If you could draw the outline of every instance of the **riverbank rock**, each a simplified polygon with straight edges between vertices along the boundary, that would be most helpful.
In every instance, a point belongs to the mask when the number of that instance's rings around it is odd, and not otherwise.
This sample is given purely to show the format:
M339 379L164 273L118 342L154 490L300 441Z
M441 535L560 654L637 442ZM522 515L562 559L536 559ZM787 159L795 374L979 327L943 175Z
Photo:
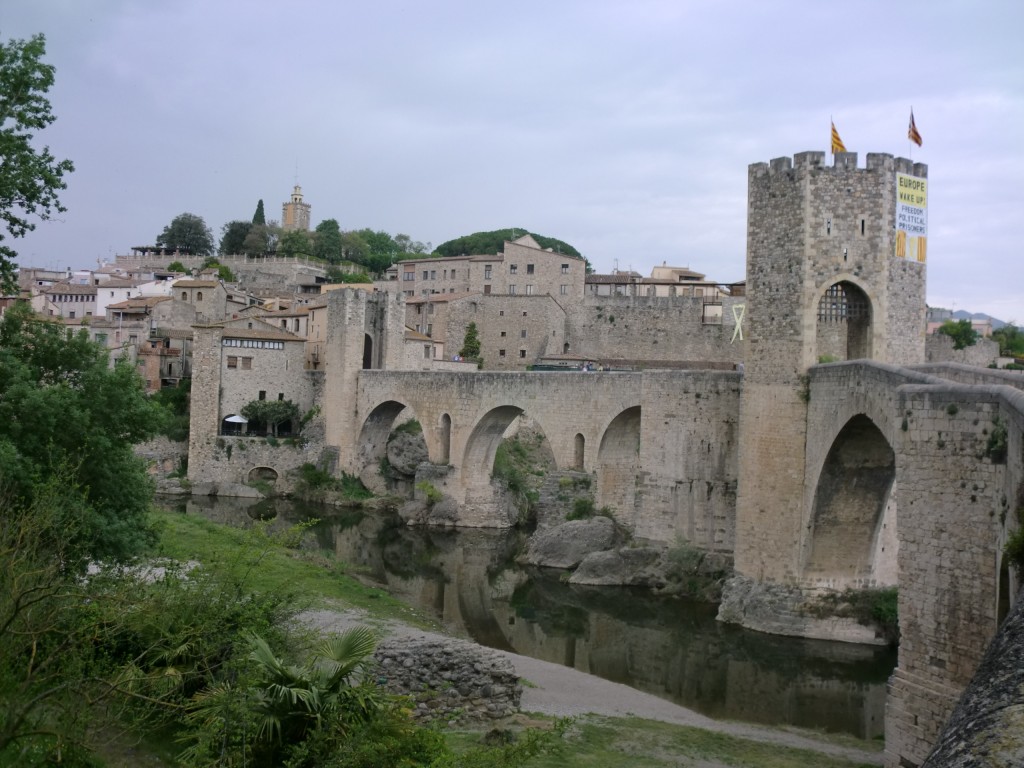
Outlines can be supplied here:
M664 550L650 547L636 547L594 552L587 555L569 580L571 584L599 586L638 586L656 588L662 588L666 582L665 569L663 559Z
M520 562L530 565L557 568L575 568L590 553L607 550L614 546L616 535L615 523L609 518L601 516L590 519L571 521L538 533L531 539L526 553L520 558Z
M407 501L400 505L397 511L400 518L408 525L420 525L444 527L455 527L458 523L458 504L449 497L445 496L439 501L432 503L419 499L414 499Z
M391 639L380 643L374 655L377 665L374 673L379 684L391 693L411 696L415 703L413 717L423 721L497 720L518 713L523 688L512 662L494 651L462 640L432 637Z

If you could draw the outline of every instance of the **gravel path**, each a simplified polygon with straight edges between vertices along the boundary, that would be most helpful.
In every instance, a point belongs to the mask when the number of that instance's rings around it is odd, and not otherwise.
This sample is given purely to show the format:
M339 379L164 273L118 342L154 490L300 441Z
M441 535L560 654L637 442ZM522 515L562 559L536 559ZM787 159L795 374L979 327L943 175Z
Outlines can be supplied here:
M636 717L699 728L765 743L811 750L859 762L881 765L884 761L881 753L865 751L820 740L811 735L765 726L715 720L656 696L561 665L543 661L509 652L493 650L512 661L519 676L530 683L524 687L521 703L521 711L556 716L571 716L592 714L615 717ZM369 620L362 612L320 610L303 613L298 617L302 622L325 632L339 632L358 624L371 624L387 637L439 638L443 635L396 622Z

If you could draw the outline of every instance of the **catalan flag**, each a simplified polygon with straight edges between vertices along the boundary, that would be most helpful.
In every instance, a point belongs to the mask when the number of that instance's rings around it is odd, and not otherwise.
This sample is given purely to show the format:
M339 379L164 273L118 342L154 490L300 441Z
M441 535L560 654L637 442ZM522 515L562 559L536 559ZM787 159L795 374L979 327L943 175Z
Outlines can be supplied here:
M916 126L912 109L911 111L908 132L908 139L918 145L919 147L922 146L922 138L916 127Z
M846 152L846 149L833 122L831 124L831 150L833 154L840 152Z

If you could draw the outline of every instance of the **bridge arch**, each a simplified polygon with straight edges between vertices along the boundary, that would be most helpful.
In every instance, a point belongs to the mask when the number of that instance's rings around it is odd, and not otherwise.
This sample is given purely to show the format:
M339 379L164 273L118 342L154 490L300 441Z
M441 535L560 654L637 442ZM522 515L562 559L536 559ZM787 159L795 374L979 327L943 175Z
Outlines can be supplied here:
M639 471L641 431L641 407L637 405L622 410L610 422L602 434L598 450L597 463L597 502L599 506L611 506L619 515L619 519L625 522L632 519L637 471Z
M868 289L853 275L837 275L818 292L813 310L816 318L815 335L815 361L840 361L858 359L871 359L873 352L873 305Z
M524 413L523 409L512 405L503 405L491 409L478 420L467 439L463 454L462 471L465 476L471 476L490 479L494 463L495 455L505 433L514 420Z
M881 586L895 583L895 553L896 545L894 488L896 473L896 457L890 442L871 418L861 412L847 420L834 439L818 473L812 501L805 548L803 576L806 585L840 589L851 587Z
M369 413L362 424L357 445L358 471L372 464L378 464L387 454L388 439L397 419L403 412L408 411L411 417L416 417L415 411L410 404L397 400L387 400L376 405ZM422 434L431 462L439 454L441 446L437 444L435 430L424 428Z

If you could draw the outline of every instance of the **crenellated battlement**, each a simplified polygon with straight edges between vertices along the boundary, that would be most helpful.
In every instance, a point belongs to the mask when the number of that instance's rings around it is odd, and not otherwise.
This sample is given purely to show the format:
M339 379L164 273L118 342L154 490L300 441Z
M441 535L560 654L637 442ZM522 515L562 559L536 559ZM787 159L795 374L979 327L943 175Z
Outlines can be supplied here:
M858 152L842 152L834 154L832 166L826 163L826 153L821 151L805 151L794 155L775 158L768 162L751 163L748 168L748 174L751 179L763 177L781 177L788 173L795 178L797 174L789 173L794 171L815 170L826 172L868 171L873 172L905 173L923 178L927 178L927 164L915 163L908 158L896 157L887 153L867 153L865 168L858 168Z

